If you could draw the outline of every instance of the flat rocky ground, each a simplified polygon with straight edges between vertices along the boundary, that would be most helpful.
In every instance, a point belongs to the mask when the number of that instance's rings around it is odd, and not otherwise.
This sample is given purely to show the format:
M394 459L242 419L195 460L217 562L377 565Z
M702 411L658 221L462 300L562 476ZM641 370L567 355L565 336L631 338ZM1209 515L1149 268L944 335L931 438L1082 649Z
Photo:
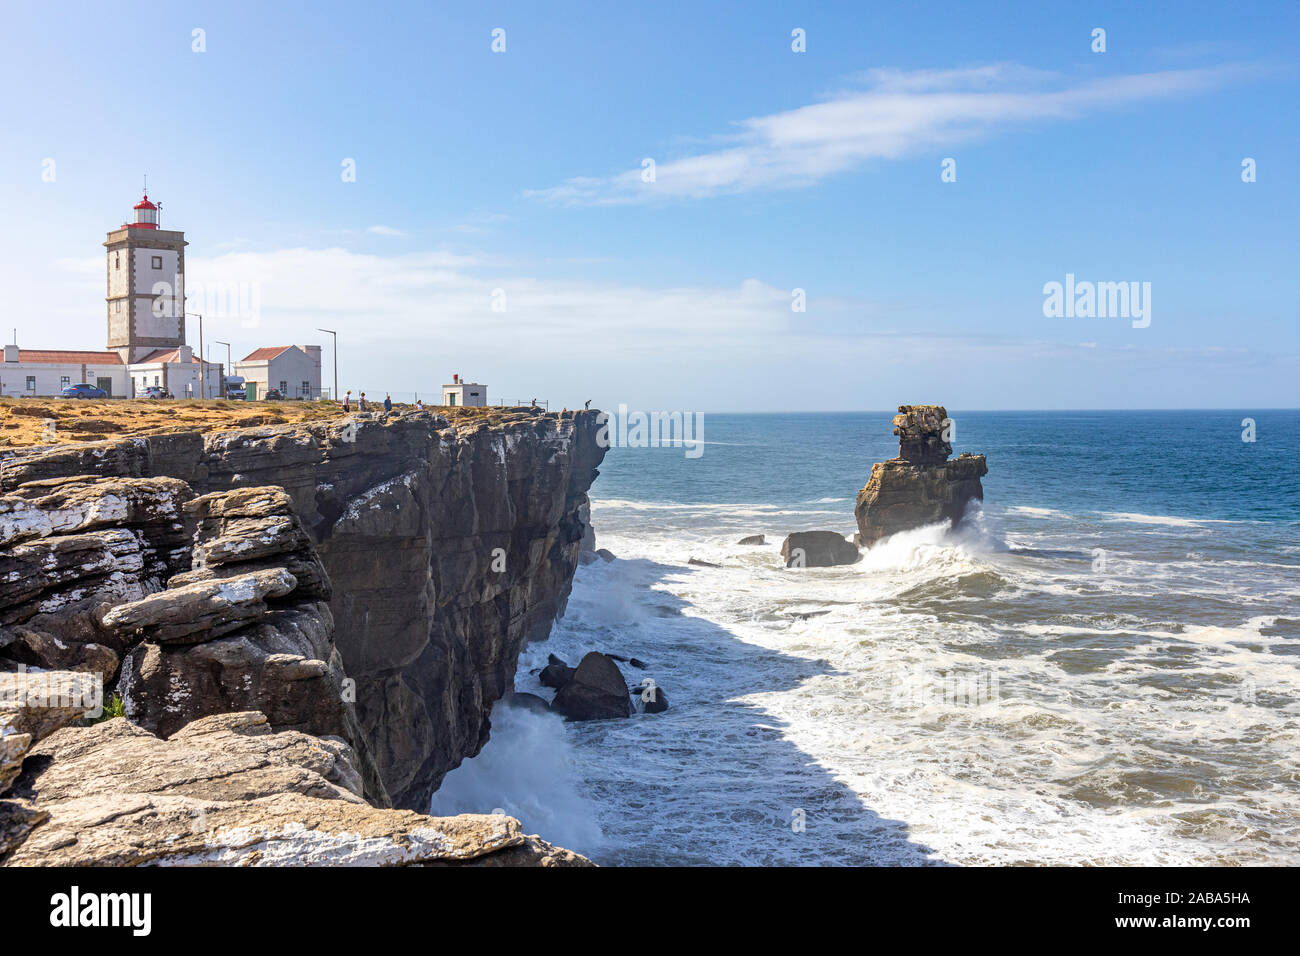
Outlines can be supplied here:
M76 442L88 442L170 432L207 432L234 428L328 420L342 415L342 404L330 401L253 402L213 400L93 400L42 398L0 398L0 447L14 448ZM494 420L520 410L498 407L478 409L425 406L457 423L479 419ZM412 411L413 405L394 405L395 411ZM370 403L368 411L382 411L382 403Z

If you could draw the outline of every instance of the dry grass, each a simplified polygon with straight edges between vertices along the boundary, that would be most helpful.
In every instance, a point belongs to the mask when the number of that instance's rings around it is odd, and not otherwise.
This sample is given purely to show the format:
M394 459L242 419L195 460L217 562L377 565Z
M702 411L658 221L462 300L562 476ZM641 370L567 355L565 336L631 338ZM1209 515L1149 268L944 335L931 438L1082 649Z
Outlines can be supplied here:
M266 424L307 421L337 417L340 413L340 405L328 402L242 402L211 400L94 400L39 398L0 398L0 446L13 447L69 442L101 441L105 439L166 432L207 431Z
M254 402L188 399L168 400L133 399L127 400L97 400L0 397L0 447L10 448L73 442L85 442L171 432L204 432L254 426L327 420L342 416L342 403L329 401ZM516 410L496 408L477 409L425 406L459 423L481 418L493 419ZM382 411L382 404L371 403L368 410ZM395 405L395 410L411 410L411 405Z

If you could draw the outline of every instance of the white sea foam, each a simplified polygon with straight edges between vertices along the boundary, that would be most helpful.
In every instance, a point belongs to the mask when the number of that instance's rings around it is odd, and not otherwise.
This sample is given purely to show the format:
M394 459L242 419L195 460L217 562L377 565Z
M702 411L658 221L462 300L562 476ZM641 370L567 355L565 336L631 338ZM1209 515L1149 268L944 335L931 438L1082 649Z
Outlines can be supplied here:
M572 766L570 746L560 717L499 703L493 708L491 738L480 753L448 774L433 797L429 813L436 815L503 812L520 820L526 832L538 834L550 842L569 848L582 847L592 853L602 846L602 835L590 806L578 790Z
M1054 509L1028 506L1013 506L1007 509L1009 512L1042 518L1059 517L1064 513Z
M750 518L765 518L778 519L794 517L832 515L843 518L846 512L823 510L785 508L770 504L744 503L702 503L650 502L610 499L601 502L601 507L610 513L627 512L663 512L678 515L715 515L720 520Z
M1110 520L1139 524L1158 525L1170 527L1187 529L1200 528L1205 525L1212 524L1238 524L1243 522L1225 519L1195 519L1173 516L1151 515L1139 513L1115 512L1098 512L1104 517Z
M765 547L742 547L727 523L739 506L594 502L597 536L620 560L579 568L567 615L548 641L525 649L516 688L549 696L533 674L553 652L573 663L592 648L642 659L647 671L623 669L629 682L652 676L669 698L668 712L616 721L550 725L566 740L573 791L544 800L595 820L602 835L562 826L566 840L537 823L541 834L603 862L1184 864L1300 862L1295 792L1300 769L1300 675L1292 637L1264 632L1280 617L1300 618L1281 575L1216 559L1217 538L1196 537L1204 562L1139 531L1083 529L1060 513L1046 515L1033 534L1004 535L997 516L975 510L955 532L936 524L877 542L855 566L785 570L777 553L785 532L845 523L756 504L751 530L770 535ZM949 691L996 677L996 695L956 707ZM1265 601L1287 613L1249 611L1232 620L1223 609ZM519 747L512 758L532 767L545 747ZM530 776L502 759L496 778ZM483 790L474 809L493 802L504 783ZM1094 569L1093 547L1108 552L1105 574ZM508 736L497 726L484 756ZM688 566L691 555L722 567Z

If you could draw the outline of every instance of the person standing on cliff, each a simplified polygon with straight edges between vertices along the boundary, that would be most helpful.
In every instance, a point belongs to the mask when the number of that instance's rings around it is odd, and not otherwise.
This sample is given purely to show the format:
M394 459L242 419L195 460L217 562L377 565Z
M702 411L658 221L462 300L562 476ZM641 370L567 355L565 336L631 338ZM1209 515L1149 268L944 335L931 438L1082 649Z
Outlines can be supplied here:
M359 398L359 411L364 413L367 409L367 404L366 397L364 391L361 391Z
M385 412L392 412L392 403L390 395L386 393L383 405L384 405Z
M351 390L347 390L343 403L343 410L346 414L350 412L350 402Z
M584 408L585 410L589 410L591 401L590 399L589 399L584 402Z

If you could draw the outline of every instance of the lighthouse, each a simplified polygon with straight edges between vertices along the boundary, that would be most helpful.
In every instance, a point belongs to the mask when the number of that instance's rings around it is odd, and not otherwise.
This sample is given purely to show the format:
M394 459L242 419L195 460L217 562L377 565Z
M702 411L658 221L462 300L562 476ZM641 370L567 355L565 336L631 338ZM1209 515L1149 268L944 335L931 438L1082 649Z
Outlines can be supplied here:
M107 348L118 353L126 365L160 349L177 349L185 344L184 285L184 250L187 244L183 232L162 230L160 222L161 205L150 201L147 192L133 208L132 220L109 232L105 241L107 276Z

